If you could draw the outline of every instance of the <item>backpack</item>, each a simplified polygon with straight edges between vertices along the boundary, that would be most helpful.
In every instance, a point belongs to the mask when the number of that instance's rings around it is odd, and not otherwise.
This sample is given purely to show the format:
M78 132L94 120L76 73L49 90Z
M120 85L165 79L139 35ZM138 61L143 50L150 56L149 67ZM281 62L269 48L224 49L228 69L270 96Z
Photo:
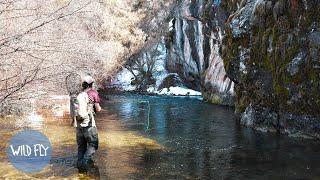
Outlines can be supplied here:
M71 74L66 77L66 83L70 98L70 114L72 119L72 123L74 127L77 127L79 122L81 127L85 127L89 125L89 124L91 120L91 125L95 127L95 123L93 115L93 105L90 100L88 94L85 92L81 91L81 77L77 74Z

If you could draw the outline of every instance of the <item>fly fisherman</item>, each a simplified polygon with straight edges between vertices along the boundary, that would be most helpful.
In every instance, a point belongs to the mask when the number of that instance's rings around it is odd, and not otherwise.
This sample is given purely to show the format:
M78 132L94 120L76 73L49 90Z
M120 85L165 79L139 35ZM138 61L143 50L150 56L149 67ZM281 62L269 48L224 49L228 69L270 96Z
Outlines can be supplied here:
M93 87L94 79L90 76L87 75L82 78L82 92L81 92L75 96L71 97L71 109L73 120L73 126L76 127L76 136L78 148L78 157L77 166L79 169L79 171L86 171L89 165L93 165L93 161L92 159L93 155L98 148L98 136L97 129L94 117L95 112L101 111L100 102L100 98L98 92L91 87Z

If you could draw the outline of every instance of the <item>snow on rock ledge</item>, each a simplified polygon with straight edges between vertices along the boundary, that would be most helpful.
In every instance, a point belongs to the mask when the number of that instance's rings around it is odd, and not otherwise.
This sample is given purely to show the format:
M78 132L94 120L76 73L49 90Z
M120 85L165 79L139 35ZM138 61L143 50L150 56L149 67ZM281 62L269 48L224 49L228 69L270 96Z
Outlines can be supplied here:
M155 93L161 95L165 95L182 96L200 96L202 95L201 92L196 91L191 89L189 89L182 87L171 87L167 88L164 88L157 92Z

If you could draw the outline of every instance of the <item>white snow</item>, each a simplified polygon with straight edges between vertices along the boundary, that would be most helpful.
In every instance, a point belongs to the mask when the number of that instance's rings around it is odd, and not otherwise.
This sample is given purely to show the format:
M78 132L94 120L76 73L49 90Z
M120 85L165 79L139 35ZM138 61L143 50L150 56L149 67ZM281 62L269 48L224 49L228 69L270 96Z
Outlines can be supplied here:
M246 67L243 62L240 62L240 70L243 74L247 74Z
M171 87L167 88L164 88L158 92L156 92L157 94L162 95L166 95L183 96L200 96L202 95L201 92L199 92L194 90L181 87Z
M154 87L149 87L147 90L147 92L151 93L155 93L156 92L156 88Z

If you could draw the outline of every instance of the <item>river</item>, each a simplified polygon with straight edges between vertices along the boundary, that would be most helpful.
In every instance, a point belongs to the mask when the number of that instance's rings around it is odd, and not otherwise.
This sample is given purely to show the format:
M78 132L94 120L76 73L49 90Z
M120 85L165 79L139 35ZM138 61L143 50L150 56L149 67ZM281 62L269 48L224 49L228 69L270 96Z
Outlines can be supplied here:
M39 173L33 174L25 174L15 170L6 157L5 150L11 136L16 132L27 127L4 126L2 120L0 133L3 140L0 144L1 151L0 156L0 178L21 178L25 179L40 178L73 178L85 179L89 178L104 179L320 179L320 145L317 141L257 132L249 128L241 127L236 120L232 108L205 103L195 98L168 97L129 95L113 95L102 103L103 111L96 116L99 134L99 148L95 156L96 166L88 175L79 174L75 166L76 154L75 131L69 124L69 119L66 115L62 118L45 117L42 124L29 128L37 129L47 135L53 146L53 156L49 166Z

